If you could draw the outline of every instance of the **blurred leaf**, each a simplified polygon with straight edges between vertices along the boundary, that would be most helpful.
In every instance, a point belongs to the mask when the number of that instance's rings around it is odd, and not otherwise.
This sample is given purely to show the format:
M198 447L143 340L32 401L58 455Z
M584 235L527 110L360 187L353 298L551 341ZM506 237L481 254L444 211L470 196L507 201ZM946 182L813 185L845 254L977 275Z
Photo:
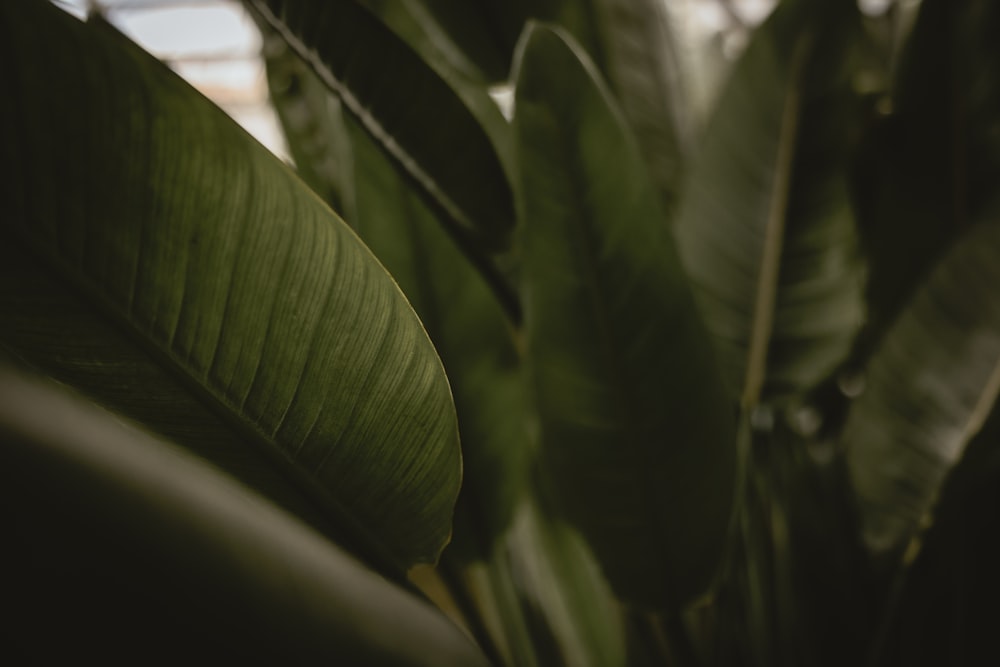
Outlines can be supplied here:
M866 391L852 406L843 434L851 481L858 501L863 539L869 551L878 556L898 554L916 530L920 519L931 509L946 474L960 458L969 439L977 433L995 403L1000 386L1000 298L995 287L1000 281L1000 226L993 220L976 227L949 252L885 336L868 369Z
M537 499L530 499L521 505L507 540L507 558L522 605L536 636L546 631L551 634L552 649L557 652L559 662L549 661L544 664L605 667L626 664L624 631L620 609L591 552L583 538L570 526L543 510Z
M693 151L694 128L690 118L690 104L682 80L671 23L665 3L660 0L592 0L605 60L606 76L636 137L652 179L661 196L661 203L668 212L672 212L677 202L681 186L684 163Z
M262 55L265 63L270 99L277 114L298 174L315 192L335 210L346 217L345 211L353 207L352 193L353 189L349 171L345 166L350 161L341 115L341 103L275 31L262 21L258 24L262 33Z
M923 545L915 561L908 570L878 655L872 661L885 666L930 667L946 664L991 664L1000 660L1000 650L995 640L997 614L996 601L1000 595L1000 572L996 567L1000 554L1000 541L997 537L1000 526L1000 410L994 408L993 413L948 477L941 494L932 525L922 539Z
M506 248L514 221L512 194L500 162L485 131L446 82L425 63L415 51L355 0L247 0L247 4L272 26L341 99L345 107L393 160L429 197L459 233L494 251Z
M883 109L890 114L874 127L858 161L859 217L870 265L868 344L873 346L941 256L973 221L981 218L1000 177L1000 47L1000 4L981 0L924 0L910 38L903 51L892 97L882 101Z
M408 5L422 12L423 16L437 25L443 35L484 73L485 78L498 82L507 80L515 50L526 24L533 19L559 24L590 48L597 44L596 31L589 2L574 0L487 0L471 3L464 0L405 0Z
M852 141L854 96L850 88L850 44L856 25L854 4L831 2L818 8L803 2L781 5L756 32L721 93L687 185L676 228L681 257L696 286L702 311L720 349L730 385L744 407L777 400L811 389L844 360L862 320L861 269L856 257L856 234L849 200L845 167Z
M3 4L0 41L8 74L7 95L0 104L0 158L11 174L0 186L7 212L0 229L0 345L38 368L202 455L369 558L380 558L383 571L436 557L447 540L461 475L455 415L444 371L417 318L387 274L356 237L277 160L169 70L102 23L82 24L49 4L21 1Z
M519 211L523 221L525 322L530 377L541 424L542 452L566 512L591 545L616 593L631 601L656 608L680 605L708 588L721 556L733 503L735 452L731 410L663 217L634 141L589 60L564 32L536 25L527 32L520 49L514 122L519 170Z
M9 610L4 655L15 662L58 664L88 659L116 663L244 662L282 664L349 663L353 665L486 665L486 661L464 634L429 605L385 581L296 520L195 457L124 424L108 414L49 385L26 379L0 366L0 484L6 540L3 564L18 573L4 584L4 604Z
M467 60L464 53L454 47L436 25L419 0L360 0L363 4L417 52L424 60L451 88L461 99L489 137L508 178L512 178L512 165L510 127L497 104L489 95L491 81L483 77Z

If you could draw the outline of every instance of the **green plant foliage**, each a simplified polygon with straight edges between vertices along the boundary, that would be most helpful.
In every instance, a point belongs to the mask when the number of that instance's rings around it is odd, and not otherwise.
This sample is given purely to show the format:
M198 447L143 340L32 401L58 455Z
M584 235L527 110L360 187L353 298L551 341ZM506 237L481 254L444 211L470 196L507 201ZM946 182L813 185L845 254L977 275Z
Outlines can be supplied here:
M6 76L0 107L0 197L0 479L11 545L13 652L65 662L63 647L105 661L515 665L527 666L821 667L995 663L996 542L1000 373L1000 199L1000 3L984 0L891 0L884 9L844 0L781 0L763 23L746 24L737 0L243 0L261 29L270 91L299 175L264 152L216 108L97 16L84 25L40 0L0 2L0 54ZM55 390L51 378L113 412L109 415Z
M451 381L462 442L465 482L456 511L456 545L465 557L485 557L509 523L526 480L529 451L519 354L514 346L514 333L488 287L444 232L435 216L408 188L368 138L353 124L348 122L354 163L356 217L348 220L399 283L424 324L441 357Z
M850 41L857 22L853 7L846 3L828 3L820 10L803 3L784 3L756 33L721 93L711 117L678 214L676 230L681 256L695 285L706 321L717 342L732 390L746 408L799 395L817 385L846 358L863 316L862 269L857 256L855 224L850 204L847 169L852 137L853 92L851 88Z
M887 333L868 368L867 389L851 410L843 433L851 479L859 500L863 538L868 548L877 555L897 553L906 546L924 514L928 512L947 473L960 458L967 443L982 427L1000 392L1000 297L995 287L1000 281L1000 226L991 220L978 226L952 249Z
M18 357L186 446L268 495L332 528L359 548L380 551L401 566L435 559L448 538L461 473L455 415L444 371L421 325L390 278L352 232L314 197L284 166L166 68L100 22L82 24L44 3L18 2L3 6L2 39L9 91L0 108L3 163L12 166L1 190L7 205L0 246L0 343Z
M731 412L664 219L634 143L619 113L586 56L564 32L535 24L524 36L517 60L515 133L517 140L519 211L523 223L524 285L528 370L541 425L541 451L567 513L591 544L616 591L627 599L658 609L682 604L707 589L721 556L734 493L735 450ZM696 519L683 509L691 504L701 508Z
M283 664L422 665L486 665L486 661L470 641L430 605L393 586L286 513L183 450L156 439L49 383L31 381L0 365L0 494L7 541L3 563L18 573L4 585L4 604L8 611L4 659L19 663L67 663L83 655L113 663L243 662Z
M514 221L512 195L502 168L485 132L451 88L401 39L353 0L302 0L276 1L251 0L248 4L285 37L291 46L315 69L375 140L438 206L462 234L469 235L491 250L503 249Z

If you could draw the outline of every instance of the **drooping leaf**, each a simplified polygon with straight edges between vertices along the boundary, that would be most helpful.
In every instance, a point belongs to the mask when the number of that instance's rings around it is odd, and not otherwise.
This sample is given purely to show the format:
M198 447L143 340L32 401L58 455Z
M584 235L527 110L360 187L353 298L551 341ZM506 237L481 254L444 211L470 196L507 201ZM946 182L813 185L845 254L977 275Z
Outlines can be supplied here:
M10 174L0 188L6 207L0 245L0 344L16 356L205 457L353 548L397 566L436 558L447 539L461 475L455 415L444 370L412 309L364 245L281 164L217 109L163 66L103 23L83 24L45 3L20 1L3 4L0 26L8 93L0 103L0 159Z
M812 388L845 359L862 319L861 268L857 260L855 224L849 201L846 169L853 127L849 48L857 11L851 3L830 2L818 7L795 1L780 7L756 32L720 96L689 178L677 220L676 233L683 261L695 285L701 309L720 349L730 386L746 408L787 397Z
M506 247L514 221L512 195L504 171L485 131L448 84L401 39L355 0L247 0L247 4L272 26L341 99L345 107L408 176L416 182L459 233L494 251Z
M188 662L385 665L486 665L486 661L465 635L428 604L384 580L294 518L189 453L153 437L49 383L41 383L0 366L0 494L6 541L2 563L16 573L5 582L3 603L7 611L4 657L15 662L58 664L72 662L172 664Z
M531 385L541 425L542 452L565 511L591 545L615 591L630 601L654 607L679 606L707 588L721 556L732 506L736 455L731 407L718 376L712 351L697 313L667 225L633 139L589 60L564 32L536 25L527 32L519 52L514 123L520 179L517 188L523 230L525 327Z
M867 371L866 390L850 409L842 437L846 449L847 463L860 512L862 536L870 552L880 556L897 554L913 536L922 517L930 510L942 483L990 412L1000 391L1000 298L996 289L1000 275L1000 225L995 224L995 214L965 235L933 272L885 336Z

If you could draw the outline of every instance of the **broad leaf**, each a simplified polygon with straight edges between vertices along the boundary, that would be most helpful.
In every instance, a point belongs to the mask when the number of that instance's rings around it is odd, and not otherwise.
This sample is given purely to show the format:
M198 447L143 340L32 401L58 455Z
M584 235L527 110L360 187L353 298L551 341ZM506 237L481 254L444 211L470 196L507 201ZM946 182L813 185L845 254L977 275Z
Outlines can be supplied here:
M1000 296L995 288L1000 281L1000 227L994 218L977 226L955 246L923 285L885 337L867 370L867 389L851 408L842 438L847 448L847 464L860 509L862 535L869 550L878 555L892 554L905 547L923 517L931 508L946 474L960 458L969 439L976 434L992 409L1000 389Z
M486 558L493 550L493 543L506 527L525 481L528 453L520 361L506 317L487 285L447 235L427 207L358 124L331 105L330 94L317 94L315 77L300 66L270 59L271 84L280 86L284 80L275 76L281 69L291 74L298 85L272 91L292 153L301 157L297 167L306 174L329 173L332 181L315 185L316 192L330 193L334 204L396 280L422 320L444 363L454 394L463 450L464 484L456 509L455 534L451 549L462 561L473 557ZM310 131L300 131L303 121Z
M829 2L819 9L804 2L790 2L781 7L758 29L721 94L690 176L678 216L676 234L684 263L697 288L700 307L720 348L730 386L745 407L781 399L811 389L844 360L862 319L861 268L856 258L856 233L848 193L846 167L853 127L850 57L847 48L855 26L856 9L851 3Z
M483 665L487 662L465 635L428 604L385 581L296 520L215 469L173 445L158 440L51 385L30 380L0 366L0 494L6 542L3 564L18 574L4 585L4 605L9 609L4 654L8 660L55 664L91 660L116 663L247 662L276 664Z
M217 109L163 66L102 23L83 24L45 3L22 1L3 4L0 26L8 93L0 104L0 159L10 175L0 187L7 208L0 232L0 345L38 368L186 446L370 556L382 547L397 565L435 559L447 539L461 472L455 415L444 370L417 318L390 278L360 241L281 164Z
M277 31L341 99L345 107L406 174L416 182L454 227L456 232L494 251L505 248L514 222L512 197L507 179L486 133L448 84L400 38L354 0L247 0L247 4Z
M523 224L525 328L532 389L541 424L542 453L566 512L592 546L616 592L634 602L661 608L682 604L707 588L721 556L732 506L736 455L732 412L663 215L636 146L617 109L586 56L564 32L536 25L528 31L520 47L514 120L519 171L519 211Z
M502 310L486 284L439 226L433 215L391 169L392 168L354 124L351 128L357 218L350 223L398 282L424 324L442 359L452 387L461 437L465 479L456 510L456 545L464 557L485 557L508 524L525 483L529 451L520 357L514 345L514 335Z

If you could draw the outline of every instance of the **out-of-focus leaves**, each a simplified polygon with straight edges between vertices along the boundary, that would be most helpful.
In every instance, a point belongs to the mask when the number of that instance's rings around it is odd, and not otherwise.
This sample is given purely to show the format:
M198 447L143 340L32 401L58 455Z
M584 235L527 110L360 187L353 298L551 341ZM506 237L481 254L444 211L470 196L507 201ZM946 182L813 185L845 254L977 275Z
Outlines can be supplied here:
M506 555L527 621L535 636L549 632L552 651L558 656L558 661L550 660L544 664L557 664L601 667L626 664L624 633L621 610L583 537L570 526L543 509L534 498L520 507L506 542ZM544 642L536 641L536 645L543 646Z
M793 2L779 8L756 32L721 94L690 177L675 227L682 259L697 288L701 309L720 349L732 389L745 407L779 400L811 389L845 359L863 317L861 267L857 260L855 226L848 195L846 165L852 138L854 99L850 86L849 43L856 27L854 6L829 2L819 8Z
M874 346L933 266L974 220L980 219L993 194L1000 174L1000 45L1000 4L987 0L924 0L908 42L903 49L891 95L880 103L887 116L873 127L858 160L857 184L860 222L869 262L867 348Z
M662 204L669 214L675 206L681 190L684 164L693 151L694 128L690 118L691 108L686 89L683 85L672 25L665 4L659 0L592 0L608 81L636 138L652 179L660 194Z
M732 507L736 455L731 410L661 209L631 134L585 54L560 30L535 25L527 32L519 51L514 119L519 175L519 212L523 225L525 326L531 386L541 422L542 453L564 510L590 543L615 591L626 599L646 606L668 608L684 603L708 588L721 556Z
M514 222L513 199L505 173L487 134L453 90L408 44L355 0L247 0L247 4L284 37L291 47L314 68L326 85L340 97L346 110L357 119L377 143L422 190L458 233L493 251L506 248Z
M516 46L527 23L532 20L543 21L560 25L574 35L593 55L597 56L598 30L590 2L575 0L488 0L470 3L465 0L407 0L407 4L419 9L426 20L432 21L469 60L475 63L488 79L499 82L507 80Z
M435 23L420 0L360 0L382 21L411 46L458 95L489 137L508 178L512 178L512 165L510 127L497 104L490 96L489 91L493 81L483 77L468 60L463 52L452 45L440 30L435 30ZM462 8L468 8L473 5L462 4Z
M922 538L923 545L916 559L907 571L899 596L890 610L890 620L872 658L872 663L892 667L932 667L945 664L991 664L1000 660L996 637L996 601L1000 595L1000 574L996 566L1000 556L1000 411L996 409L947 479L930 528Z
M49 383L40 383L0 366L0 512L5 528L4 566L14 573L4 583L3 607L7 609L4 657L15 663L67 664L76 662L173 664L193 662L384 665L486 665L486 660L465 635L429 605L390 584L288 514L210 466L178 448L154 438Z
M0 5L0 50L5 65L7 94L0 101L0 160L10 175L0 185L7 212L0 225L0 345L37 368L198 453L390 572L417 561L434 561L447 540L461 475L456 418L444 370L419 321L389 276L351 230L314 197L289 170L168 69L103 23L83 24L46 3L21 0Z
M1000 386L1000 295L995 286L1000 283L1000 227L994 219L980 224L955 245L885 336L867 371L867 390L852 406L843 434L850 476L860 511L862 536L869 551L878 556L897 555L913 536L922 517L931 509L945 476L961 456L968 441L977 433L995 403Z
M342 215L346 217L345 211L353 208L353 184L350 178L350 170L345 167L351 160L341 118L341 103L291 49L282 37L261 20L262 50L271 101L280 121L298 174L316 193Z

